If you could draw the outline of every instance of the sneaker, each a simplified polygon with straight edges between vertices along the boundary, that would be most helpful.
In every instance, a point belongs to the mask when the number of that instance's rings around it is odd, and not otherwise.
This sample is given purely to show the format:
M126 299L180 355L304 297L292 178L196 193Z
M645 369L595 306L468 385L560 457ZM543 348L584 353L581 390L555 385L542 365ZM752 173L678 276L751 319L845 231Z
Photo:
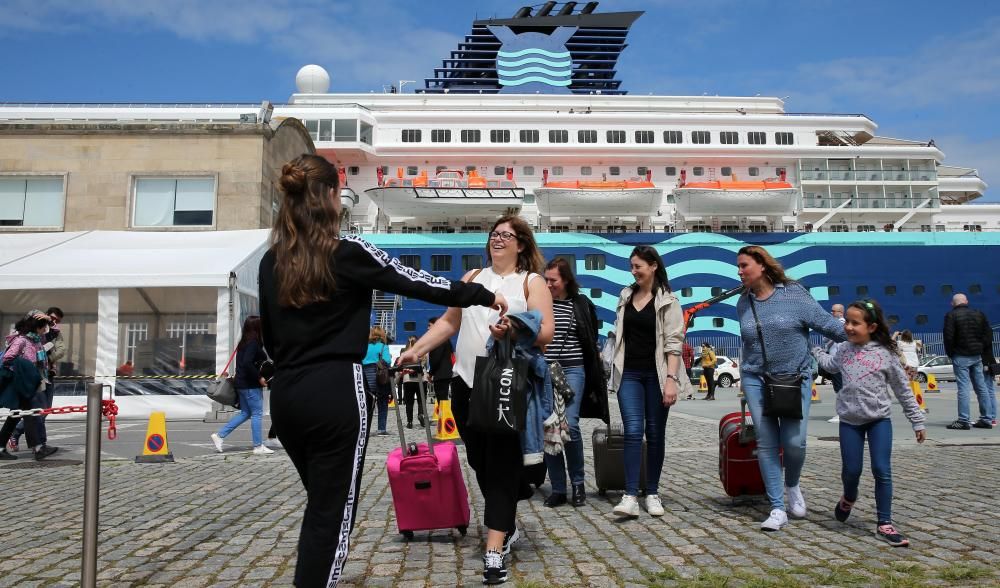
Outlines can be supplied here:
M954 430L970 430L971 426L968 422L964 422L957 420L946 426L947 429Z
M281 441L277 437L265 440L265 445L274 448L283 448Z
M56 453L60 448L46 445L42 445L36 449L34 456L36 461L40 461Z
M211 439L215 447L217 452L222 453L223 451L223 439L216 433L211 434Z
M514 532L509 532L505 534L502 550L502 555L507 556L510 552L513 544L519 540L521 536L519 529L515 528Z
M495 585L505 583L508 578L508 573L504 556L500 551L486 551L483 560L484 564L483 583L487 585Z
M854 502L847 501L845 497L842 495L834 509L834 514L837 521L844 522L849 518Z
M258 446L253 449L253 454L260 455L274 454L274 451L262 444Z
M614 514L625 517L638 517L640 513L637 497L635 496L624 494L619 504L614 507L613 512Z
M789 499L789 511L793 518L805 518L807 511L806 502L802 493L800 485L797 485L793 487L786 487L786 491Z
M12 455L6 448L0 451L0 460L17 460L19 457Z
M12 436L8 441L6 450L12 453L19 451L19 443L17 438Z
M660 499L658 495L654 494L651 495L647 495L645 500L647 512L652 516L656 517L663 516L665 512Z
M839 415L836 415L831 418L827 420L827 422L832 423L839 423L840 419Z
M981 419L972 424L972 427L976 428L987 429L992 429L993 426L990 420Z
M876 535L885 541L890 545L894 547L909 547L909 541L901 534L897 531L891 523L888 524L884 524L877 527Z
M761 529L764 531L777 531L787 524L788 520L787 516L784 510L778 509L773 509L770 514L768 519L761 523Z

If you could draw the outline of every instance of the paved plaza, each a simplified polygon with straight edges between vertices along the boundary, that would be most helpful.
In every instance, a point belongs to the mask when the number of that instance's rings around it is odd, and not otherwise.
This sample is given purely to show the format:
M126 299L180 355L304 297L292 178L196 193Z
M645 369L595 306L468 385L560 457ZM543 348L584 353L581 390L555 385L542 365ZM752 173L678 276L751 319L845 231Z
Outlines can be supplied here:
M840 463L835 426L825 422L834 409L830 398L812 408L810 445L802 484L810 509L806 520L793 521L781 532L767 535L758 529L769 508L760 500L734 502L724 495L718 478L717 417L737 406L732 392L720 391L720 402L684 401L673 410L668 422L668 448L661 490L667 516L621 520L610 513L620 494L596 495L589 435L597 421L585 421L589 501L583 508L542 506L548 483L519 509L518 521L526 536L512 550L510 586L845 586L996 585L1000 580L994 563L1000 553L1000 472L1000 430L963 432L943 429L954 416L954 394L933 399L928 442L918 447L906 422L896 420L894 457L895 521L913 543L909 549L894 549L876 539L872 477L865 471L859 500L847 525L834 521L831 510L840 493ZM291 464L281 450L270 456L251 455L248 424L235 432L225 454L212 453L207 436L218 424L171 422L167 427L177 464L138 465L123 457L138 450L146 423L125 423L119 441L104 441L98 580L101 586L290 586L304 494ZM408 543L398 534L385 472L385 459L398 437L372 437L367 458L359 514L343 586L481 586L482 503L468 466L464 470L472 504L472 525L465 539L450 530L419 534ZM79 584L83 480L83 465L35 467L23 451L21 460L0 467L1 515L7 523L0 574L4 586L70 586ZM82 422L61 422L51 426L65 461L82 460Z

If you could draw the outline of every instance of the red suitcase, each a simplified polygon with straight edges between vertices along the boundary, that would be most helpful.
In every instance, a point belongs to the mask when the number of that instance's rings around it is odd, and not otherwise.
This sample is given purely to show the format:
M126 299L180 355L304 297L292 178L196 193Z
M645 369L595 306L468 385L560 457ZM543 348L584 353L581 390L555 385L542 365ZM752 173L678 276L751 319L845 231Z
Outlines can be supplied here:
M765 494L765 488L759 466L756 437L750 433L753 428L752 419L746 411L746 401L741 400L741 411L727 414L720 419L719 430L720 441L719 468L720 479L727 495L733 497ZM741 433L745 428L748 432L741 440Z
M401 414L401 404L397 403L397 424L400 436L400 447L392 450L387 459L387 469L396 517L398 530L408 539L412 539L414 531L455 528L465 537L470 519L470 510L467 491L456 446L450 441L434 442L430 430L429 418L425 416L425 385L421 379L417 401L418 409L423 416L428 443L406 443ZM408 369L419 370L419 366L404 366Z

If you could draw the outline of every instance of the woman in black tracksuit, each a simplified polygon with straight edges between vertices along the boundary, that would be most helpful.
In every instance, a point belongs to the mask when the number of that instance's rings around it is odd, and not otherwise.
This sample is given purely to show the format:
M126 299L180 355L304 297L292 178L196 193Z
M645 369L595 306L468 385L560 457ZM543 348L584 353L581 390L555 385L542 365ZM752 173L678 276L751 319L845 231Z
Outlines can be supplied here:
M301 587L337 585L348 553L371 418L371 400L366 394L360 362L365 354L373 288L448 306L494 306L506 312L506 300L478 285L453 282L403 266L384 252L355 236L339 238L340 203L338 170L321 156L303 155L284 165L280 182L283 198L271 235L272 246L260 262L259 292L264 344L277 369L270 383L272 418L277 435L296 468L308 495L299 541L295 585Z

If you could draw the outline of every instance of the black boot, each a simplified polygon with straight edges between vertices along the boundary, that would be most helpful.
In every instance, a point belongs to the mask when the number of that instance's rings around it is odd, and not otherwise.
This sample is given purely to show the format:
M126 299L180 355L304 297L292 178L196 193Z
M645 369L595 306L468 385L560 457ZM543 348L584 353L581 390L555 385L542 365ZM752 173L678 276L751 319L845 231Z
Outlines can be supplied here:
M572 505L575 507L583 506L586 501L586 495L585 488L583 484L574 484L572 487Z
M567 498L566 494L562 493L552 493L544 502L545 507L555 507L563 505L567 503Z

